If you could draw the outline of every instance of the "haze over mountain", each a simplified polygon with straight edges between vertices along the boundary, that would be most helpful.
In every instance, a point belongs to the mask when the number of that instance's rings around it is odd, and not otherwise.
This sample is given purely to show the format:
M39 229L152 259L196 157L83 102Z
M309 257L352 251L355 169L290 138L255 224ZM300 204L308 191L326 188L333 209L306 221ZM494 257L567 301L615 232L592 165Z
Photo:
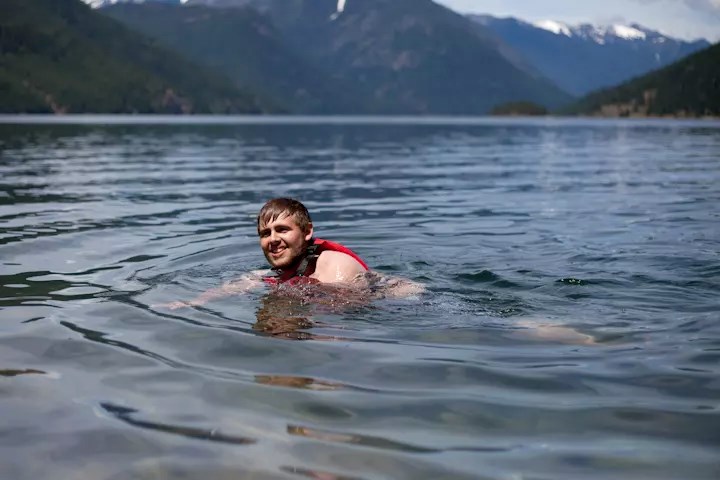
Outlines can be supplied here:
M396 113L482 114L498 104L518 100L526 100L553 107L567 103L571 98L483 28L468 19L429 0L368 0L346 2L340 15L338 0L189 0L182 8L253 6L271 19L286 46L285 53L306 62L306 71L315 69L333 82L341 82L344 90L358 100L364 112ZM137 9L132 17L118 14L119 6L107 8L108 13L178 49L192 54L195 59L215 57L211 63L237 79L237 69L228 68L232 64L259 71L256 78L266 85L269 72L239 48L221 58L209 41L200 41L200 45L183 44L181 25L169 26L170 19L156 19L149 8L151 4L133 5L135 9L147 8L147 18ZM353 113L358 110L347 110L349 95L325 95L326 111ZM215 36L229 36L232 26L215 23ZM283 75L276 68L271 76ZM309 88L295 86L295 90ZM204 16L214 15L209 11Z
M560 22L546 21L533 24L514 18L499 18L486 15L469 15L471 19L488 28L521 54L534 66L563 89L575 95L583 95L591 91L621 83L629 79L663 67L710 45L705 39L689 42L666 36L637 24L600 26L588 24L572 26Z
M153 42L91 9L79 0L2 0L0 23L0 112L52 113L82 113L91 112L114 113L249 113L263 110L255 96L239 90L220 76L206 72L172 52L156 47Z
M720 116L720 44L716 44L662 69L632 80L616 87L592 93L564 111L566 113L607 116L668 116L679 117Z

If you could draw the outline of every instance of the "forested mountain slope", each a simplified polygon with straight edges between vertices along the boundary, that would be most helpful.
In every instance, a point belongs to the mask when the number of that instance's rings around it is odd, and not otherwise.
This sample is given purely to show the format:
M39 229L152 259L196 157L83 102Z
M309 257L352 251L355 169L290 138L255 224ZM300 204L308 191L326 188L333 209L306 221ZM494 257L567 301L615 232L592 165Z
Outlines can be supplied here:
M681 117L720 116L720 44L716 44L660 70L632 80L617 87L603 90L590 94L566 109L565 113L614 116L676 116Z
M259 112L265 110L255 95L240 90L218 74L207 72L176 54L157 46L156 42L129 30L117 22L98 13L79 0L2 0L0 20L0 111L7 113L82 113L91 112L114 113L234 113Z

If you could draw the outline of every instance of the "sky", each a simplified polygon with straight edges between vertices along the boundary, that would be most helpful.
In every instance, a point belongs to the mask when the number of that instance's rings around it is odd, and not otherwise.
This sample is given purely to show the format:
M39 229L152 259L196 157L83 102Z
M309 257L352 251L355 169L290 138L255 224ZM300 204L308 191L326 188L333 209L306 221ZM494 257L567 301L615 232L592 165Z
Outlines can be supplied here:
M613 23L636 23L668 35L685 39L705 38L713 42L720 42L720 0L434 0L460 13L484 13L496 16L513 16L527 21L554 20L571 24L584 23L604 24Z

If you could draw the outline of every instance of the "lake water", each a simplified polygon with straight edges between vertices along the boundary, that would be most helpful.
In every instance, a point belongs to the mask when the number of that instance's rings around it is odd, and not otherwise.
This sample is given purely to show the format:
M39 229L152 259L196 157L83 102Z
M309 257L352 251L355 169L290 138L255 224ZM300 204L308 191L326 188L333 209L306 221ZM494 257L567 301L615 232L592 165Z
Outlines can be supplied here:
M0 479L237 479L241 478L718 479L720 473L720 122L531 119L285 118L2 117L0 131ZM200 307L171 310L157 305L190 298L265 264L256 239L255 214L266 199L286 195L302 199L310 209L318 235L350 246L378 271L424 283L428 292L418 297L374 300L359 304L319 293L311 300L274 294L267 290L218 299Z

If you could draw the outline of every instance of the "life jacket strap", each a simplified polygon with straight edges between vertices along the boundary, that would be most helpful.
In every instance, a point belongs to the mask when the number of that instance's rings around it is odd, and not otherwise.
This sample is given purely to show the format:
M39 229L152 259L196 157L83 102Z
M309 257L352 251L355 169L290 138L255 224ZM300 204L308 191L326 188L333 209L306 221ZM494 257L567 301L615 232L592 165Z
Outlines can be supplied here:
M306 253L304 257L298 266L296 270L296 276L301 277L307 276L308 270L311 264L313 268L311 269L310 276L314 271L314 264L319 256L317 252L319 245L313 244L306 248Z

